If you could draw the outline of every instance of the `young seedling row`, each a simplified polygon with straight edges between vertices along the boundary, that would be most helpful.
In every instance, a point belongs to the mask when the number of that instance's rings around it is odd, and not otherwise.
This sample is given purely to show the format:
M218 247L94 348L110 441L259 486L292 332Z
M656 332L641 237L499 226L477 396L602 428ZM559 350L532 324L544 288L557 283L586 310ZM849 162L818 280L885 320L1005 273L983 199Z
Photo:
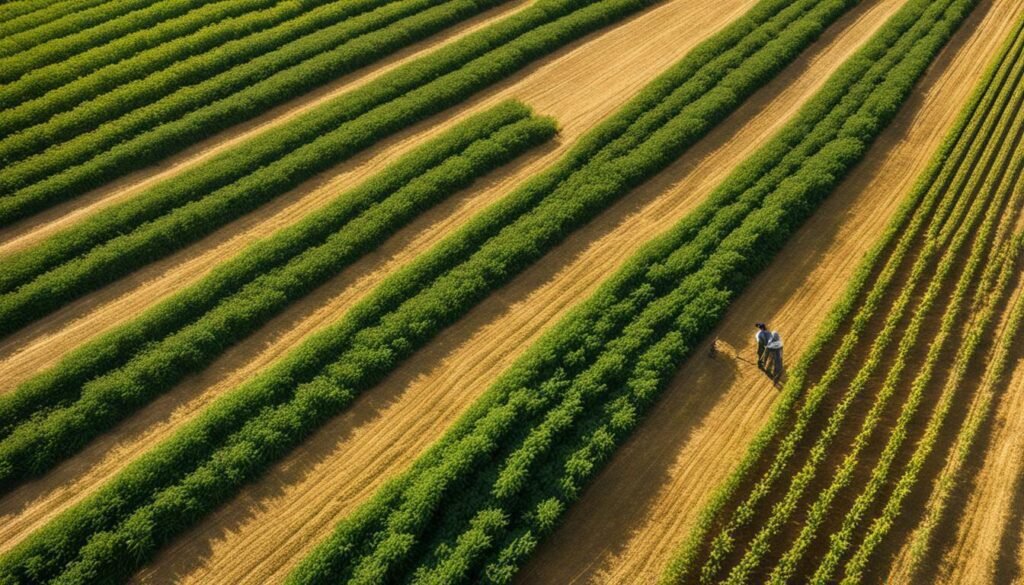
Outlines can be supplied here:
M894 522L902 501L934 446L955 393L965 385L966 368L976 360L981 338L990 332L997 312L1003 310L1017 266L1018 238L1010 232L1019 219L1021 194L1013 191L1021 170L1020 142L1021 134L1021 35L1018 27L882 242L868 260L788 387L786 398L745 459L713 501L665 576L668 582L689 580L743 582L755 580L832 582L843 560L847 560L841 578L858 583L873 551ZM923 399L940 381L932 381L941 362L952 362L922 436L911 458L901 452L918 423L914 417ZM865 278L877 270L876 282L845 329L844 340L830 357L822 352L862 297ZM827 391L838 381L840 371L861 363L842 398L829 410L820 410ZM885 316L863 361L859 363L853 348L871 321ZM816 384L805 390L807 368L816 361L825 372ZM888 501L867 530L862 524L888 489ZM891 485L890 470L901 463L907 467L897 486ZM859 431L848 446L834 440L843 427L847 436L857 426ZM912 257L915 246L918 252L906 279L899 278L900 266ZM850 405L870 403L858 426ZM939 328L931 335L921 329L926 321L938 318ZM924 346L929 348L921 361L910 362L913 349ZM885 415L888 402L898 399L898 416ZM901 338L895 355L885 356L886 349L897 336ZM941 299L946 304L941 316L934 317L932 306ZM865 463L865 450L877 443L880 448ZM955 273L959 277L950 294L947 279ZM909 323L901 324L909 308L915 313ZM848 505L845 515L836 516L836 506ZM907 369L915 375L912 382L902 380ZM900 282L899 294L889 293L895 281ZM887 367L881 384L875 372ZM784 493L778 482L789 477ZM770 494L785 493L773 502Z

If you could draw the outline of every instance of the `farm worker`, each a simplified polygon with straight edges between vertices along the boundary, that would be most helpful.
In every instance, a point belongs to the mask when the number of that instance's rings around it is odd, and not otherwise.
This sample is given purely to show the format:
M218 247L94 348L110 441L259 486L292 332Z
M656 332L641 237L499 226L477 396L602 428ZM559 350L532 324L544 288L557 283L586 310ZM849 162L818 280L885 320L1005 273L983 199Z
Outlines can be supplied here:
M783 372L783 355L782 357L783 344L780 336L777 331L773 331L766 348L766 352L771 360L771 376L774 381L778 381Z
M766 324L760 322L755 324L755 325L758 330L755 336L757 347L757 362L758 368L764 370L765 368L765 360L767 357L766 350L767 346L771 339L771 335L767 329Z

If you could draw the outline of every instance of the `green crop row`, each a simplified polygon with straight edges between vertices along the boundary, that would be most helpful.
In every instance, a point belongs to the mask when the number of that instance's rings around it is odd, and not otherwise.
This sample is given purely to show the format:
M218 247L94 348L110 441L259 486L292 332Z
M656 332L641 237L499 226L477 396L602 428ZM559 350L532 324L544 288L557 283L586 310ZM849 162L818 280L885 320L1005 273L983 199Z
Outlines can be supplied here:
M93 172L112 148L123 149L137 137L146 140L150 133L165 133L168 124L191 126L219 113L218 125L207 128L205 132L247 119L263 111L255 104L262 103L265 109L356 69L493 6L504 0L404 0L388 3L381 0L331 4L273 28L169 67L156 75L133 82L0 141L0 157L11 163L0 178L0 192L12 195L1 211L13 219L32 212L43 202L68 199L69 193L55 194L46 184L68 187L62 175L72 178ZM153 156L166 155L165 150L155 150ZM264 97L250 102L252 96ZM71 189L79 185L71 180ZM43 201L37 197L49 193Z
M892 489L882 511L874 520L853 555L844 567L843 585L851 585L863 582L863 575L871 555L892 526L900 512L902 503L916 483L926 458L930 455L938 439L941 428L959 388L964 383L968 364L973 358L998 308L999 302L1006 302L1006 287L1014 271L1019 271L1018 260L1021 240L1015 238L1005 246L1006 255L1003 261L999 279L991 294L988 304L975 317L957 353L949 380L944 386L935 409L930 417L924 434L917 444L903 474ZM906 425L901 416L900 427L893 431L892 441L906 432ZM818 583L827 582L819 578Z
M698 48L613 117L586 136L561 161L478 216L426 254L387 279L337 323L320 332L253 381L224 396L168 440L127 467L114 480L15 547L0 560L0 578L15 582L47 581L66 570L67 580L99 575L113 579L122 578L172 536L198 520L369 387L429 339L632 187L661 169L707 131L813 39L816 31L805 22L797 47L770 44L776 34L755 34L753 43L743 42L751 31L772 31L785 22L770 19L780 10L792 22L816 2L805 0L787 9L788 0L769 0ZM634 130L658 136L643 144L661 156L634 161L628 156L615 159L633 175L617 176L590 162L604 149L635 138ZM824 2L815 17L826 20L837 18L846 4ZM760 58L759 47L768 44L776 58ZM139 540L136 531L151 531L159 525L159 532ZM725 78L732 92L714 91ZM562 21L570 35L578 20ZM736 63L752 63L734 73Z
M966 179L962 172L976 167L979 153L975 147L989 135L998 116L987 116L998 95L1004 98L995 111L1002 111L1006 102L1002 89L1006 84L1008 70L1000 70L1000 79L995 81L998 65L1010 63L1003 58L992 65L984 80L903 206L880 243L861 266L853 284L835 310L837 316L827 322L788 385L785 397L769 424L761 432L745 458L716 495L665 574L664 582L679 582L692 579L703 549L710 547L709 559L701 574L708 579L719 571L721 561L731 548L733 532L753 517L756 503L767 495L783 470L827 390L835 379L892 281L895 274L937 201L943 202L922 241L936 242L940 225L944 224L955 197L943 197L948 191L961 192ZM756 462L770 455L769 448L793 414L804 386L806 367L819 357L819 351L839 332L839 324L853 308L869 274L897 234L901 239L889 256L872 289L860 307L821 379L809 392L788 436L781 440L771 466L754 486L744 503L729 503L737 496L740 486L751 479L749 475ZM898 302L881 336L881 343L886 343L910 297L905 294ZM710 543L705 544L715 525L724 521L719 519L730 506L734 507L733 518ZM862 370L851 386L851 391L840 405L840 410L847 406L853 392L864 383L867 374ZM868 358L868 364L876 364L882 349L876 341ZM924 271L924 263L918 262L909 279L914 280ZM969 149L972 158L965 163Z
M818 497L811 507L799 536L771 576L775 582L784 582L791 577L796 565L816 535L836 494L847 486L858 464L860 452L868 446L886 405L902 383L900 378L906 365L905 357L912 348L921 342L921 328L927 319L925 314L937 299L946 276L952 268L962 243L978 229L975 223L991 200L978 197L967 219L961 226L948 249L944 248L945 239L940 235L919 257L911 278L904 284L904 293L897 302L888 325L895 326L921 276L927 274L926 263L935 252L943 252L942 262L930 277L929 285L909 324L899 329L902 339L897 353L882 386L874 395L874 402L849 450L834 474L832 482ZM780 528L786 524L810 481L829 452L829 445L841 425L850 404L848 399L834 411L812 450L813 456L795 477L783 500L773 508L770 518L764 522L742 558L730 572L730 582L743 583L771 545L771 540ZM932 369L961 309L959 301L972 284L977 263L972 261L968 268L962 270L958 287L937 337L930 345L928 356L913 384L911 394L922 391L931 379ZM1001 171L985 173L982 169L990 170L985 163L980 167L972 167L967 185L945 194L975 191L975 180L983 176L988 180L1001 176L1006 167L1001 165ZM994 214L1001 208L997 201L991 205L973 246L986 246ZM871 359L855 379L857 393L861 393L878 361ZM832 540L836 549L840 549L847 533L853 530L854 519ZM876 339L876 343L887 343L896 328L888 326ZM850 517L857 518L856 510L867 505L869 498L857 501ZM1001 138L984 140L976 144L998 145L1003 143L1004 131Z
M79 349L50 370L0 398L0 490L27 476L41 473L186 376L201 369L232 345L369 251L410 220L490 170L551 137L555 131L553 120L531 117L527 107L509 101L458 126L412 152L357 189L339 196L334 202L273 237L257 243L209 275L128 324Z
M0 6L0 39L5 39L19 33L44 25L76 11L81 12L110 0L60 0L56 1L46 0L17 0ZM5 44L0 51L0 55L6 55L17 48Z
M926 319L923 315L938 298L939 292L955 261L959 241L955 241L935 273L911 323L906 328L899 352L882 388L875 394L875 401L864 420L851 448L834 474L831 484L819 494L811 507L799 537L774 570L772 576L774 582L781 583L792 577L796 566L819 530L832 502L840 490L847 487L858 464L860 454L869 444L882 415L882 410L893 395L900 383L899 377L905 367L905 354L919 339L921 326ZM852 532L883 481L891 461L905 436L906 426L914 412L924 390L930 381L941 352L949 338L962 308L960 304L964 299L980 261L981 250L977 246L985 244L988 230L983 226L983 234L973 247L979 254L973 255L969 265L961 274L955 291L941 320L940 331L930 345L927 357L917 372L889 443L872 472L872 478L847 515L840 530L830 538L830 547L813 579L817 582L827 581L850 539ZM962 226L958 235L960 240L969 235L968 228ZM993 206L990 211L1000 208Z
M1024 303L1019 296L1012 308L998 346L984 373L979 394L958 434L951 456L937 481L925 505L925 514L908 539L908 557L900 572L911 582L919 577L918 573L923 567L931 545L931 539L936 529L942 521L949 504L950 497L955 486L964 478L963 471L982 426L991 414L991 408L996 392L1003 383L1012 350L1024 325ZM1024 245L1024 240L1018 240L1018 245Z
M47 120L56 114L133 79L137 79L164 68L184 58L210 50L226 41L254 33L302 12L302 4L279 4L274 0L247 0L239 2L225 1L212 3L150 28L144 29L80 53L60 62L44 66L27 73L18 80L0 88L0 109L8 110L0 121L0 138L5 138L12 133ZM1 157L9 163L12 159Z
M4 259L0 273L0 332L10 332L76 297L105 284L208 233L392 133L455 104L540 57L578 37L648 5L651 0L600 0L574 12L574 1L551 0L540 3L340 97L282 127L271 130L123 204L113 206L27 250ZM470 0L455 0L470 5Z
M117 65L121 72L81 78L40 99L19 104L0 125L0 134L14 134L0 139L0 159L8 161L10 168L0 185L3 193L12 193L50 174L81 164L114 145L239 92L253 93L249 88L283 70L298 66L306 70L323 63L323 55L360 37L400 23L422 11L444 4L444 0L363 0L343 3L309 0L304 4L279 4L268 10L261 10L162 45ZM5 95L36 78L24 78L0 94ZM51 84L52 72L39 70L39 77ZM409 32L416 37L415 20Z
M689 220L644 250L589 301L559 324L520 360L423 459L335 532L293 575L294 582L376 582L408 579L421 582L508 581L514 572L630 429L684 356L714 324L731 298L772 255L856 161L906 97L915 81L969 11L971 3L963 3L936 22L920 18L928 2L911 3L841 74L837 73L784 135L807 135L804 122L827 120L808 135L832 133L832 139L803 155L802 165L777 166L766 175L746 176L757 165L745 165L733 180L754 183L767 176L779 182L758 197L760 207L744 211L738 226L717 235L719 243L710 254L699 249ZM889 62L881 83L868 76L872 90L860 95L849 90L873 65ZM855 95L860 102L838 119L832 118L829 99ZM927 31L909 48L896 42L907 29ZM710 225L740 209L731 201L715 210ZM789 150L775 140L760 156L770 158ZM668 292L659 291L665 281L678 284ZM895 59L880 59L878 53L899 56ZM623 327L608 325L616 320L627 322ZM754 186L743 193L757 198Z
M839 530L830 537L830 544L813 577L816 583L830 582L844 554L853 541L853 532L885 483L893 460L906 439L910 422L938 365L946 342L952 338L957 340L958 348L952 371L948 375L943 396L959 387L966 363L972 358L978 342L996 307L990 303L1000 301L1003 287L1016 260L1008 256L996 264L1001 267L1000 283L976 289L975 297L990 298L989 305L970 317L971 328L966 336L958 337L955 330L966 305L966 294L975 283L974 278L988 249L1005 249L1007 243L989 239L996 220L1010 226L1018 215L1013 205L1020 202L1015 196L1008 207L1006 201L1024 158L1024 153L1007 167L1000 164L1000 170L986 172L978 200L979 208L988 205L985 220L979 230L969 226L962 236L975 238L965 264L960 270L960 277L941 320L939 331L929 346L925 361L918 367L908 395L884 448L867 481L845 517ZM858 451L870 441L871 429L877 425L881 414L873 408L864 422L853 449L833 481L836 490L844 488L857 463ZM955 239L927 288L920 311L927 310L925 302L935 300L940 293L943 279L950 270L960 246ZM881 404L894 392L897 381L889 377L875 399ZM912 341L918 343L920 326L916 315L907 331L914 333ZM1017 149L1012 140L999 154L1007 157ZM904 368L904 356L901 352L892 368ZM994 195L988 196L1000 181L1002 185ZM816 527L810 527L810 533L816 532Z
M83 0L79 2L70 0L62 2L51 2L45 9L33 10L21 16L0 22L0 30L4 33L0 39L0 58L5 58L50 40L76 33L121 15L146 6L147 2L140 0L129 0L122 2L112 2L108 0ZM109 6L116 3L117 7Z
M123 2L111 2L83 12L69 15L42 27L13 35L5 39L0 47L0 83L9 83L37 68L50 64L101 44L183 14L200 5L199 0L162 0L147 3L136 0L127 0Z

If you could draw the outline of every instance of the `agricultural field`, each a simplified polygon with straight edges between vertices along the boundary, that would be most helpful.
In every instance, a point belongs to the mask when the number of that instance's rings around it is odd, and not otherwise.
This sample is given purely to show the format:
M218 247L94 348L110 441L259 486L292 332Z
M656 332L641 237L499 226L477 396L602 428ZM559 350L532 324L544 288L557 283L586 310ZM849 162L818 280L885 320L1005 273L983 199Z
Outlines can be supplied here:
M0 578L7 583L1024 583L1024 0L12 0L0 6ZM755 321L782 333L787 368L775 381L755 364Z

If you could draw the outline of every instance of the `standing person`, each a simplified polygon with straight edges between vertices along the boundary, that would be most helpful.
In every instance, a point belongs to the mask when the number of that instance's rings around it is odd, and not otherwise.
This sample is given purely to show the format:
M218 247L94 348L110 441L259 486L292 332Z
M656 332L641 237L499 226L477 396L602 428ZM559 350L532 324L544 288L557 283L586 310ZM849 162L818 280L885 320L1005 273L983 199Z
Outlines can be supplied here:
M774 382L778 381L783 373L783 354L782 356L783 345L781 337L777 331L772 331L770 340L767 345L766 351L771 361L771 370L770 374Z
M755 325L758 330L755 337L757 348L757 365L760 370L765 370L765 361L767 357L767 346L771 339L771 335L769 332L765 323L758 322Z

